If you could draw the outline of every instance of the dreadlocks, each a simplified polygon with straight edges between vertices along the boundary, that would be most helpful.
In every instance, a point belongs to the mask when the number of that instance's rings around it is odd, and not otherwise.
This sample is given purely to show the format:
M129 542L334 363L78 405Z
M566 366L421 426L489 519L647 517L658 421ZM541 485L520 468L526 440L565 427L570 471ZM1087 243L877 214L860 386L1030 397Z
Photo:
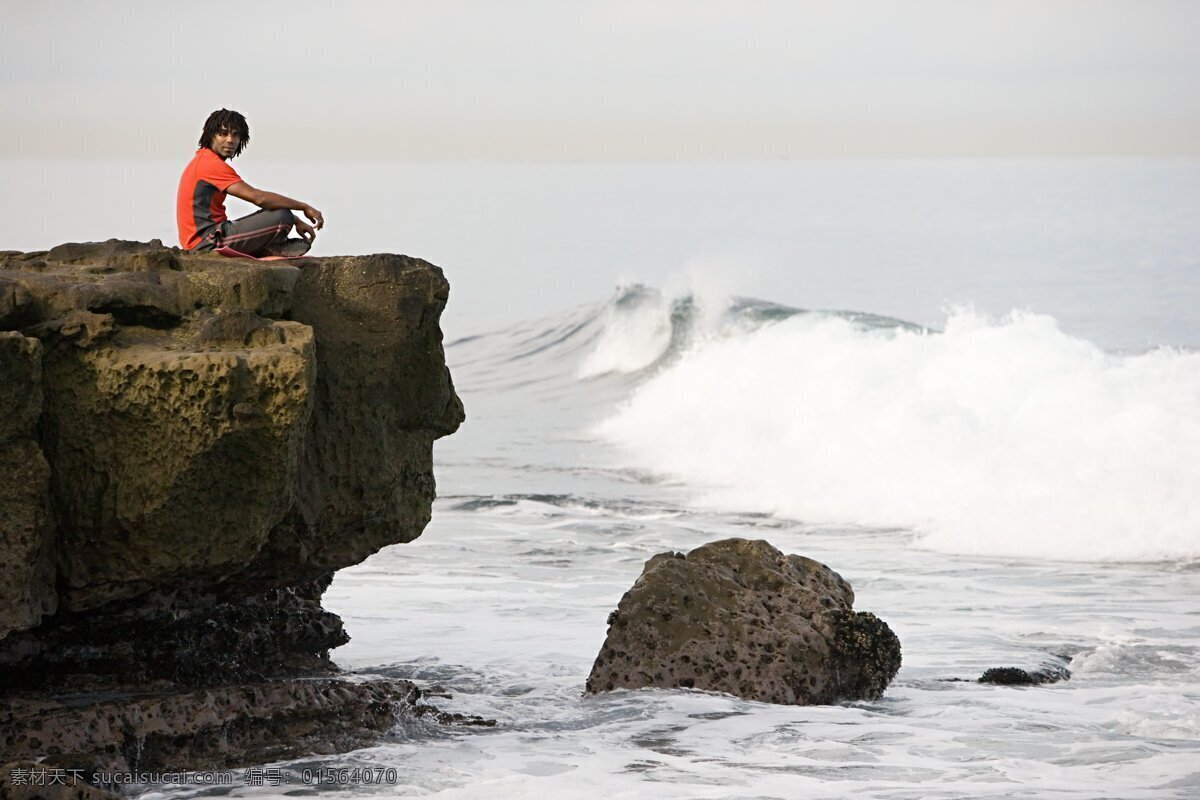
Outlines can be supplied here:
M223 108L211 113L206 121L198 143L199 147L211 147L213 139L220 131L225 130L231 131L240 135L240 142L232 157L238 156L248 144L250 137L247 120L241 113Z

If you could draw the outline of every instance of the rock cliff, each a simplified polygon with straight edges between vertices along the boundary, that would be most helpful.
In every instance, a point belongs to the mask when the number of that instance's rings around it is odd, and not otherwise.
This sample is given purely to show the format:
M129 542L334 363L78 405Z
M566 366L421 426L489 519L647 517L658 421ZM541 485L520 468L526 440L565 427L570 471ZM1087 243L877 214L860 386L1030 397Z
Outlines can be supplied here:
M66 245L35 253L0 253L0 762L51 753L54 742L29 743L31 696L44 705L62 692L139 692L172 692L194 707L198 690L274 682L258 696L300 703L319 686L290 691L280 679L336 673L327 652L347 640L339 619L321 608L319 600L334 571L359 562L386 545L415 539L429 520L434 491L432 442L456 430L465 417L443 357L439 319L449 293L441 269L418 259L388 254L263 262L188 255L162 244L115 241ZM327 693L326 707L342 694L375 709L388 690L349 683ZM205 764L254 760L256 752L278 754L271 745L206 758ZM94 751L119 752L132 725ZM250 701L245 725L271 713ZM246 740L267 742L270 736L246 734ZM412 698L407 686L390 694Z

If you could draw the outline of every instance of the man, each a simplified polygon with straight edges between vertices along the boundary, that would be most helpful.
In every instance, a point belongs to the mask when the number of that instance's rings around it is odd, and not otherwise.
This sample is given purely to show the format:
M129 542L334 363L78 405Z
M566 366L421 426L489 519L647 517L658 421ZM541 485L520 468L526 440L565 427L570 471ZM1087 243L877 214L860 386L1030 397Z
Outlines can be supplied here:
M208 117L199 141L199 149L182 173L177 195L177 222L181 247L190 252L208 252L222 245L252 256L301 256L307 252L324 222L322 214L310 205L276 193L257 189L247 184L227 162L241 153L249 141L248 124L243 114L221 108ZM224 205L227 194L257 205L262 210L233 221L228 220ZM291 214L290 210L302 211L312 225ZM288 239L293 227L302 238Z

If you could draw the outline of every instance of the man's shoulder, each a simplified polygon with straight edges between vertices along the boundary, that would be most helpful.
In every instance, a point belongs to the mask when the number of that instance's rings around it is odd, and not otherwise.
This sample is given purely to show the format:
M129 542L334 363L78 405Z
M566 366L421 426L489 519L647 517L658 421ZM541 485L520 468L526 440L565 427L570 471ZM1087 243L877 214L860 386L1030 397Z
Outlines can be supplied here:
M227 162L209 148L199 148L185 167L185 174L192 170L201 178L207 175L216 175L225 178L238 175L235 169Z

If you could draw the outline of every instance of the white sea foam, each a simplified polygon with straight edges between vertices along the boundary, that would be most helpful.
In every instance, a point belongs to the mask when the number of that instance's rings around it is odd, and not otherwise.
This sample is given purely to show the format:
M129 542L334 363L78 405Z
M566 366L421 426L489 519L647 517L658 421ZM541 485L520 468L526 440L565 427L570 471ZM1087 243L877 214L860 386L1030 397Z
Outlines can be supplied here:
M1200 680L1200 665L1197 661L1195 652L1189 647L1170 646L1133 637L1124 637L1104 642L1091 650L1077 654L1072 660L1070 670L1073 676L1099 679L1108 678L1124 681L1132 679L1185 677L1190 680Z
M666 352L671 340L671 312L669 300L655 291L639 294L627 293L625 303L610 303L605 309L602 319L602 332L596 344L580 364L577 375L583 379L611 372L624 373L636 372L650 365Z
M1140 355L1114 355L1062 332L1051 317L1017 311L999 321L962 309L949 315L943 334L928 334L901 329L868 331L833 315L800 315L742 335L705 341L643 385L619 412L598 426L599 435L621 446L637 466L680 478L696 487L700 502L719 508L763 511L814 522L911 527L922 546L951 552L1073 560L1150 560L1200 557L1200 353L1160 349Z
M1153 714L1131 711L1119 714L1113 729L1128 735L1154 739L1168 739L1195 740L1200 737L1200 715L1193 710L1181 710L1174 708L1164 708ZM1188 696L1178 695L1170 699L1176 702L1187 702Z

